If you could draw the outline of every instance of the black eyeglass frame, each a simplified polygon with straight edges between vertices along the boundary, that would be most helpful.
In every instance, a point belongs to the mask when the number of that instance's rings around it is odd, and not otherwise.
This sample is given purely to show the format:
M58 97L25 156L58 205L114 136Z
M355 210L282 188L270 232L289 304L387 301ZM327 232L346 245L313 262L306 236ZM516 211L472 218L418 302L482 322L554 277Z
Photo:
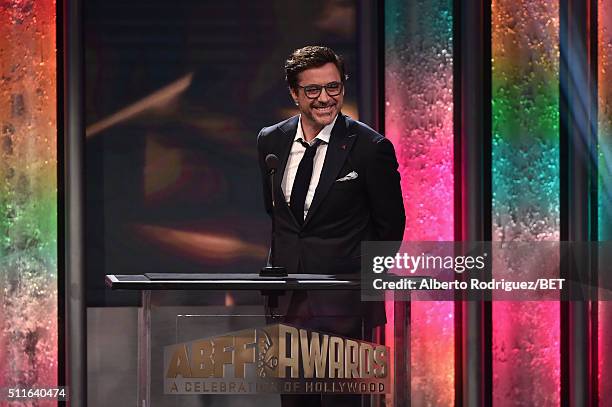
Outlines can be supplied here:
M333 97L339 96L342 92L344 85L343 81L335 81L329 83L325 85L318 85L314 84L303 86L297 85L298 88L302 88L304 91L304 95L309 99L316 99L320 96L324 87L328 96ZM330 93L330 85L335 85L339 84L338 89L337 87L338 92L333 94ZM307 92L307 88L314 90L318 90L316 96L309 96Z

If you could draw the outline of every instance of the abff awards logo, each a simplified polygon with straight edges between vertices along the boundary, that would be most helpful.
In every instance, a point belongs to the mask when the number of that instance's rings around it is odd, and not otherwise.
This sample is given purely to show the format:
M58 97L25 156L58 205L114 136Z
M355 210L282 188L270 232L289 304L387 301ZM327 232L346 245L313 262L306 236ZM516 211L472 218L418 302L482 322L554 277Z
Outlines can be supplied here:
M192 394L287 393L301 394L310 393L343 394L381 394L389 392L389 348L382 345L295 327L287 324L274 324L268 326L243 330L218 336L171 345L164 348L164 394Z

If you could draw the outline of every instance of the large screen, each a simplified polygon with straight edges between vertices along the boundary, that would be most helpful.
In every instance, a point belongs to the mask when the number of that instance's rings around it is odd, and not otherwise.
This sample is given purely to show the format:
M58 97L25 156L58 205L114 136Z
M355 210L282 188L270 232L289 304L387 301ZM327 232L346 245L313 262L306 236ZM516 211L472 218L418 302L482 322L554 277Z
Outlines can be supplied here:
M87 163L86 186L88 305L116 305L133 303L133 294L104 290L104 274L140 274L149 272L206 273L229 272L258 272L267 257L270 225L263 208L261 184L256 155L256 137L260 129L297 114L284 80L284 61L293 49L310 44L328 45L343 55L350 75L356 78L356 7L354 1L330 1L238 0L232 1L92 0L85 3ZM348 80L344 113L356 117L356 80Z

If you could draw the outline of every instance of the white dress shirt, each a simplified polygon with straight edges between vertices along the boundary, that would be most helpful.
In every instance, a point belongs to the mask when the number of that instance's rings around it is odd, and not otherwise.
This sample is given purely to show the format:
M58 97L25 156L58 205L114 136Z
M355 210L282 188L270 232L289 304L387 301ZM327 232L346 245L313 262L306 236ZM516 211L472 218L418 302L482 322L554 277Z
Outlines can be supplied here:
M316 138L322 141L316 151L313 161L313 171L306 197L304 207L304 219L305 219L313 199L319 181L329 142L332 130L338 116L336 116L332 123L324 127L310 143L311 146ZM300 116L296 133L289 155L285 169L281 186L287 203L289 205L293 185L298 168L306 149L299 140L305 141L301 123L301 116Z

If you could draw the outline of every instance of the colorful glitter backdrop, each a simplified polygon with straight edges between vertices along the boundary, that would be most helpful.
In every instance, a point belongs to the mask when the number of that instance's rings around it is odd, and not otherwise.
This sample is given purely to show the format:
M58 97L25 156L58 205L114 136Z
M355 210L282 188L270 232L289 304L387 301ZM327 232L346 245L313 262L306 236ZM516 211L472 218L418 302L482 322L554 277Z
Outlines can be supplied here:
M492 83L493 145L492 149L493 223L493 241L553 241L559 239L559 20L559 5L557 1L507 0L493 0L492 5ZM493 302L493 402L495 406L557 406L560 401L560 305L555 302ZM505 270L494 270L495 277L503 279Z
M0 388L12 386L29 387L57 386L58 319L57 312L57 238L56 95L55 2L48 0L13 0L0 2L0 250ZM30 404L38 406L56 405L51 401Z
M407 219L404 240L452 241L454 237L453 174L453 119L452 0L411 1L389 0L385 3L385 133L395 146L402 179L401 183ZM454 399L454 302L412 302L411 307L411 400L413 405L453 405Z
M599 177L599 189L598 193L599 205L599 216L598 223L599 241L612 241L612 74L612 3L608 0L598 0L598 97L599 101L598 105ZM612 400L612 304L608 302L599 302L599 323L598 327L599 341L599 397L601 405L607 400Z

